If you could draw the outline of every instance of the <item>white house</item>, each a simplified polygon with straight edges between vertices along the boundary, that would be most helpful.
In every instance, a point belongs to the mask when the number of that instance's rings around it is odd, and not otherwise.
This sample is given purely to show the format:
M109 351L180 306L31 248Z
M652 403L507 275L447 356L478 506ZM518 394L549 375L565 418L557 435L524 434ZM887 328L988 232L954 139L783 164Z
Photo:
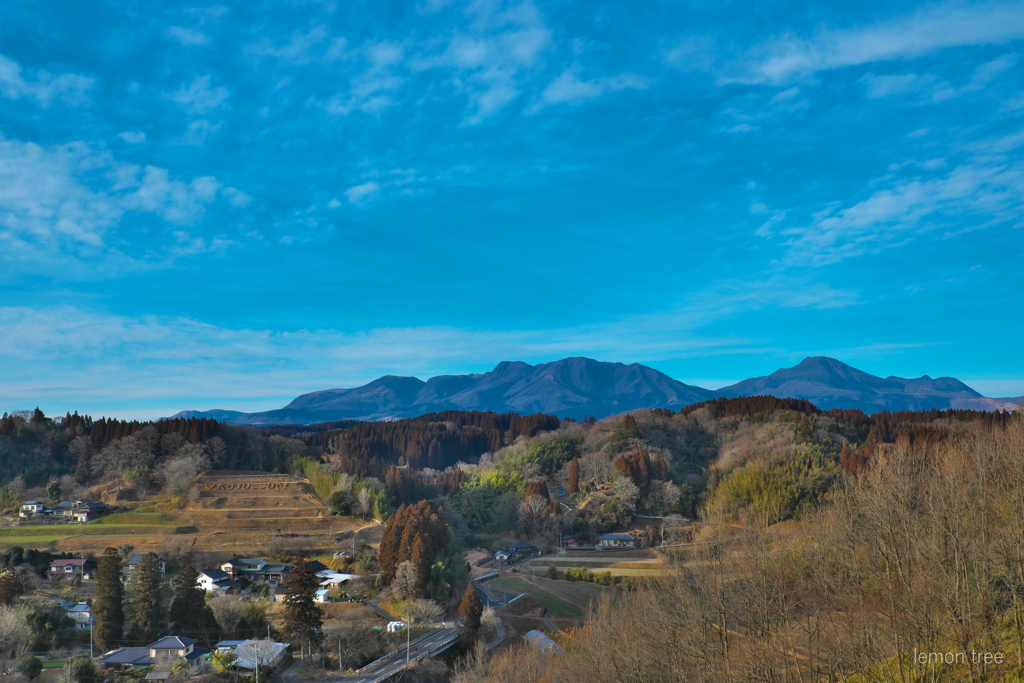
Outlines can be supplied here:
M314 594L313 601L319 603L324 603L328 602L328 589L317 589Z
M227 573L220 569L206 570L198 576L197 583L198 586L208 593L222 593L232 589L232 583L230 578Z
M18 516L25 518L45 514L48 510L43 503L36 501L26 501L22 506Z

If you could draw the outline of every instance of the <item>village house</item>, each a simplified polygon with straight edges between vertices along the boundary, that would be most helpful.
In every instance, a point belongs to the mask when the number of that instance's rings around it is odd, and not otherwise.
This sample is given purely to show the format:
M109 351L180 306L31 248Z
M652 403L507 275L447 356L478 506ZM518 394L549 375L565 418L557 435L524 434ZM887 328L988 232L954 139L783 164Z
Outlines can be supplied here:
M197 585L207 593L226 593L232 590L234 587L231 579L226 572L221 569L214 569L205 571L198 576Z
M249 558L232 560L221 565L221 569L233 581L244 578L251 582L261 582L275 584L285 581L288 573L292 569L292 565L282 564L269 564L264 558Z
M84 603L79 603L70 607L66 610L68 617L72 619L75 623L75 628L81 630L89 629L94 623L95 619L91 612L91 605Z
M73 558L71 559L56 559L52 561L47 572L47 577L52 580L58 577L65 577L72 578L79 576L86 580L91 579L95 572L96 564L91 558Z
M109 508L105 503L92 501L87 499L72 501L62 501L53 509L52 514L56 517L64 517L76 522L86 522L106 514L109 512Z
M541 549L525 541L520 541L511 545L508 550L495 552L495 559L504 563L511 563L526 559L533 557L537 557L543 554Z
M166 681L171 679L175 668L184 663L181 673L186 677L194 676L200 669L206 650L194 646L195 640L178 636L167 636L145 647L123 647L106 653L96 659L101 670L110 669L122 671L152 667L152 671L144 678L148 681Z
M598 537L598 547L604 549L633 548L637 547L637 539L633 535L625 533L608 533Z
M20 517L25 518L33 517L46 514L49 510L44 504L38 501L26 501L21 507L19 514Z

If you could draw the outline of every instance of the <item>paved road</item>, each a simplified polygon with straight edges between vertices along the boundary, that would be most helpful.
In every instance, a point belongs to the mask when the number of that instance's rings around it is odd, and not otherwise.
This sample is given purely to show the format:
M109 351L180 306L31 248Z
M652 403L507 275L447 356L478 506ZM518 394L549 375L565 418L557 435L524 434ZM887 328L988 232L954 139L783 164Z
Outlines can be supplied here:
M354 675L337 679L349 683L375 683L383 680L395 674L406 666L406 648L403 646L360 670ZM458 639L459 632L457 628L446 627L437 629L431 633L420 637L410 643L409 654L409 661L413 662L446 649Z
M482 602L485 607L502 607L521 595L520 593L512 592L508 592L496 589L492 589L486 590L477 583L476 590Z

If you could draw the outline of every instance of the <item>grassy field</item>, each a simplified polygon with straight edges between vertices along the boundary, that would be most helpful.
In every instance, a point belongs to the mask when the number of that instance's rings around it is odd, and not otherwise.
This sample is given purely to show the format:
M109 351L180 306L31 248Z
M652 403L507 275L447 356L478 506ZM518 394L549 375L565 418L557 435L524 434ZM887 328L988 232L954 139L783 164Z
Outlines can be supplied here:
M605 595L615 595L614 589L604 587L584 582L571 582L536 578L504 577L487 584L498 589L530 594L547 609L553 618L578 618L583 616L590 605Z
M584 610L579 607L560 598L555 594L542 589L526 580L515 577L505 577L492 582L489 585L502 590L531 594L553 616L557 618L575 618L583 616Z

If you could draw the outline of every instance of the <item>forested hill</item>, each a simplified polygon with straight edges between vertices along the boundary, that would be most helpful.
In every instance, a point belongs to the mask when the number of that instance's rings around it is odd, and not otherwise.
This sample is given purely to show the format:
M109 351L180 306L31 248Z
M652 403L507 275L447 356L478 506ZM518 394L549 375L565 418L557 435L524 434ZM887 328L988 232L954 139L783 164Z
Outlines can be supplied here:
M36 486L64 476L82 486L110 476L123 477L128 484L149 486L161 484L171 463L185 471L209 468L275 471L288 471L293 458L334 458L347 473L384 479L389 466L444 469L460 461L475 462L481 454L502 448L506 443L559 428L560 420L553 415L528 415L449 411L394 422L376 423L345 421L298 427L257 428L225 424L206 418L178 418L149 422L96 419L73 412L53 420L38 411L4 415L0 420L0 485L19 478L19 485Z

